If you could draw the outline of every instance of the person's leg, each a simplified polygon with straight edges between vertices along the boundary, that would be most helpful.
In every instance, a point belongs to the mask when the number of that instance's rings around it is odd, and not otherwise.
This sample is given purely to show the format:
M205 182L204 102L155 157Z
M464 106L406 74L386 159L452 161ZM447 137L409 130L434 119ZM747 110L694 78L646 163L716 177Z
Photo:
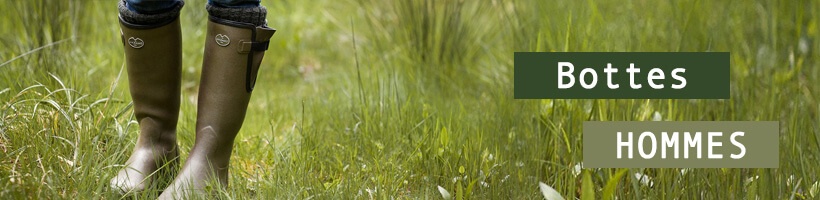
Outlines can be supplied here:
M206 6L210 16L206 33L202 73L201 74L197 110L196 141L176 180L161 194L160 199L177 199L190 195L205 194L203 188L219 189L227 187L229 163L235 137L241 128L256 79L256 75L264 53L275 30L266 26L266 7L258 6L242 7L223 7L213 1ZM216 185L208 186L212 180L216 180ZM239 5L227 3L226 5Z
M209 0L206 9L211 17L240 22L249 23L253 24L257 26L265 25L266 23L265 19L267 11L265 7L260 5L260 0Z
M147 25L167 23L178 17L179 11L184 4L183 0L154 1L148 0L125 0L119 2L119 16L122 20L131 24Z
M134 114L139 125L139 135L132 153L125 163L125 167L118 172L117 176L110 181L111 186L124 192L138 192L155 183L159 175L152 175L163 166L177 157L176 128L179 111L181 68L181 36L178 15L184 3L176 0L170 9L149 6L143 2L139 4L128 4L139 1L129 0L128 2L120 1L118 6L121 29L121 37L123 42L130 93L133 101ZM149 14L136 11L131 8L154 9L161 12Z
M244 8L257 7L261 6L260 4L261 0L208 0L208 4L214 6L226 8Z
M153 0L126 0L125 5L130 11L136 12L142 14L155 14L164 13L168 12L172 10L178 5L184 3L180 0L165 0L161 1Z

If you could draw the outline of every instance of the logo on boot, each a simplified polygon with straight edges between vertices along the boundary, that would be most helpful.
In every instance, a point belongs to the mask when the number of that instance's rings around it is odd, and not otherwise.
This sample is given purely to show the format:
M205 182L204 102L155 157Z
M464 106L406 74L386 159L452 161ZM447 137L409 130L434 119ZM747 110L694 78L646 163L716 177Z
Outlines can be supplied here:
M133 48L138 49L143 47L144 45L144 41L142 39L133 37L130 37L128 40L128 44Z
M221 34L217 34L215 37L215 41L219 46L223 46L224 47L229 45L230 44L230 40L228 36L226 35Z

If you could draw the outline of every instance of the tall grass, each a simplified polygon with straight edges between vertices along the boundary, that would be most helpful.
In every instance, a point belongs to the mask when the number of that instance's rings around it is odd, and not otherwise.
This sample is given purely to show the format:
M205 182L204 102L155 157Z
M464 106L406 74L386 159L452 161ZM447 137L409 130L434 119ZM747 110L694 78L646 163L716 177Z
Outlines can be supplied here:
M267 53L242 131L236 140L229 189L222 194L232 198L338 199L441 198L440 187L454 198L483 199L542 199L541 182L568 199L585 197L629 199L751 199L820 198L814 188L819 179L820 150L817 51L820 46L820 3L813 1L534 1L526 0L496 1L418 0L404 1L342 0L266 1L269 25L278 29ZM138 130L130 104L114 1L56 1L34 0L0 2L0 64L0 88L0 196L15 198L120 198L106 185L130 152ZM513 52L517 51L731 51L731 100L513 100ZM580 169L583 120L773 120L781 123L779 169ZM205 30L204 1L187 1L181 19L183 26L183 90L178 140L185 159L193 143L199 75ZM153 198L160 187L136 198Z

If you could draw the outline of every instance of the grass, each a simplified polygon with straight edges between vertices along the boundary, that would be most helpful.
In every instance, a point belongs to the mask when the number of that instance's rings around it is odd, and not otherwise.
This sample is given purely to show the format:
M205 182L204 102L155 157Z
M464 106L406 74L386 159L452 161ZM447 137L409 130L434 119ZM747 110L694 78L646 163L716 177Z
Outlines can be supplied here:
M320 199L442 199L441 188L454 198L483 199L542 199L542 182L565 198L672 199L820 199L820 135L819 92L820 1L530 1L526 0L488 1L424 0L398 1L358 0L318 0L314 1L266 1L269 25L279 29L265 58L244 125L235 143L229 188L221 194L231 198ZM108 189L108 181L131 152L138 131L123 69L124 62L114 1L27 1L0 1L0 101L0 197L5 199L48 198L62 199L121 198ZM517 51L731 51L731 100L513 100L513 52ZM780 121L780 168L773 169L580 169L583 120L673 120L753 120ZM182 12L183 36L183 93L178 136L183 161L193 144L197 94L206 19L203 1L189 0ZM158 195L150 192L135 197L150 198Z

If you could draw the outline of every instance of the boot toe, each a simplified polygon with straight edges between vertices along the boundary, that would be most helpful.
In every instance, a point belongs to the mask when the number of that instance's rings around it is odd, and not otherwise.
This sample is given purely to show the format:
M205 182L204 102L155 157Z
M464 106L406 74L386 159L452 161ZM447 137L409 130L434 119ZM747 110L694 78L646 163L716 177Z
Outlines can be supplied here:
M122 194L127 194L132 193L141 192L145 190L145 181L141 181L145 178L137 175L131 175L134 173L129 173L122 171L115 177L110 180L110 184L111 188L118 192ZM122 169L125 170L127 169Z

